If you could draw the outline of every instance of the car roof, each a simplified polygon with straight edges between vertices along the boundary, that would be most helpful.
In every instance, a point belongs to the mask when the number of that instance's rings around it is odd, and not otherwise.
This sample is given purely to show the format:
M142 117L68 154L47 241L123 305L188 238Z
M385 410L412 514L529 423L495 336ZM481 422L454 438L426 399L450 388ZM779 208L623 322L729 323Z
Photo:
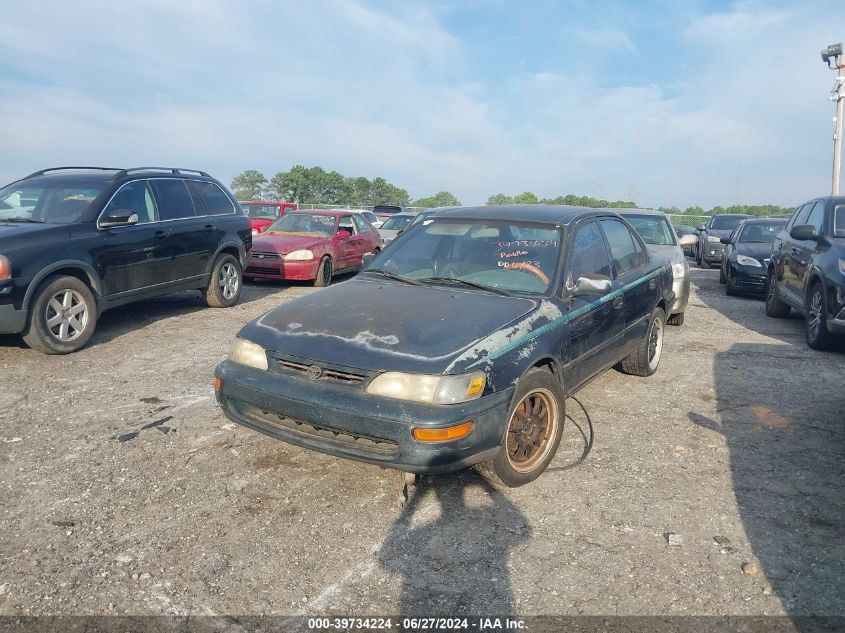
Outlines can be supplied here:
M299 209L289 212L292 214L310 214L314 215L337 216L346 216L355 214L354 212L349 210L316 209L315 209Z
M779 223L785 223L790 219L785 217L783 218L751 217L743 221L743 224L766 223L770 223L774 222Z
M15 182L27 182L28 184L65 183L71 184L85 182L120 182L140 178L146 178L165 177L207 181L214 181L213 177L203 171L184 168L154 167L112 168L98 167L59 167L42 170L29 175Z
M660 217L667 217L664 212L653 209L645 209L624 207L626 208L607 208L621 215L642 215Z
M592 215L615 214L617 210L611 209L601 209L561 205L531 204L523 205L505 205L470 207L458 207L444 210L436 214L438 219L449 219L510 220L567 225L580 218Z
M255 205L263 205L267 204L272 205L282 205L286 204L291 205L296 203L280 201L274 201L270 200L264 201L256 200L258 201L239 201L240 204Z

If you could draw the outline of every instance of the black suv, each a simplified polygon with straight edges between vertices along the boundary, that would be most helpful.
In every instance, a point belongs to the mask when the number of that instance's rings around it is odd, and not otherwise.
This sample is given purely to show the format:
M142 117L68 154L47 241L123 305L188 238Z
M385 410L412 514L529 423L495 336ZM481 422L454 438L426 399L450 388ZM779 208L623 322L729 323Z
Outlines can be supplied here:
M832 343L834 334L845 334L845 197L826 197L809 201L796 210L774 242L767 278L766 313L772 317L784 318L794 309L805 315L807 344L814 349L825 349Z
M204 172L171 168L106 169L73 167L42 170L0 189L0 333L21 333L28 346L49 354L74 352L88 343L101 311L133 301L189 289L202 289L209 307L232 307L240 298L242 267L252 240L248 220L227 188Z

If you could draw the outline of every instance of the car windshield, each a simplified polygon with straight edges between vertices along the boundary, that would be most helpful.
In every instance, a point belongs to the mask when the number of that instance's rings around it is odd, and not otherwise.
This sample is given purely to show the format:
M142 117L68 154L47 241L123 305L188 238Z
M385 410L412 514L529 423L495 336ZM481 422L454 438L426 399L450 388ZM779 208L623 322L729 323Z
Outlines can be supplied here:
M646 215L630 215L626 214L624 217L636 230L646 244L670 246L675 244L674 239L667 223L662 217Z
M52 223L57 224L69 224L77 222L85 215L94 199L102 192L106 183L93 182L69 184L65 181L61 183L32 185L24 183L15 183L0 190L0 220L7 221Z
M777 235L783 227L785 223L756 223L744 225L737 242L744 243L773 243Z
M265 234L283 234L309 236L331 237L336 233L335 228L336 220L335 216L299 213L292 213L284 216L269 227Z
M273 220L278 218L280 209L278 205L264 204L243 204L242 206L250 218L259 219L269 219Z
M710 227L715 230L732 230L746 217L736 216L715 216Z
M561 230L553 226L504 221L490 221L442 220L431 218L416 225L403 234L403 239L383 251L372 260L366 270L379 270L406 278L433 284L455 282L464 282L513 292L541 294L548 290L553 280L561 249Z
M833 219L833 236L836 237L845 238L845 204L839 204L834 208Z
M410 216L394 216L385 221L380 228L387 230L401 230L408 226L412 219Z

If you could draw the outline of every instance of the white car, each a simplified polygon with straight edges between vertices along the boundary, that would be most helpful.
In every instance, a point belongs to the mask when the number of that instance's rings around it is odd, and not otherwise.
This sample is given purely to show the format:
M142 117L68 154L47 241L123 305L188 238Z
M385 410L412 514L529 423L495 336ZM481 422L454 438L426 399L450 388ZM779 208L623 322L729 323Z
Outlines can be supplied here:
M381 227L382 222L372 211L365 209L348 209L348 211L355 213L359 213L368 220L373 227L377 229Z

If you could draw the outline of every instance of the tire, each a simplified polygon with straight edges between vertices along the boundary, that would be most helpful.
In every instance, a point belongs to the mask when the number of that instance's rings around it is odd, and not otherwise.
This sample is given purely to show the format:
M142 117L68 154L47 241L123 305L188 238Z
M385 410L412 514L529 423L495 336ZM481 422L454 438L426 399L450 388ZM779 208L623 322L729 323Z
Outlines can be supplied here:
M79 350L87 344L94 332L97 320L97 304L95 296L87 284L73 276L52 276L44 280L37 288L31 305L27 326L22 335L25 342L30 348L48 354L66 354Z
M732 280L732 276L729 272L726 277L725 290L725 294L728 296L736 296L739 294L735 287L735 286Z
M683 325L685 318L685 312L680 313L671 315L667 320L667 324L675 326L679 326Z
M725 272L723 267L720 267L719 282L721 284L726 284L726 277Z
M494 459L472 466L480 475L497 486L518 487L534 481L545 471L557 451L562 435L565 418L565 400L559 381L549 370L534 367L520 380L515 391L509 411L507 425L499 452Z
M643 377L652 376L656 371L662 354L665 314L661 308L655 308L650 317L647 332L636 351L621 361L622 372L632 375Z
M767 316L774 318L783 318L788 317L791 311L791 307L782 301L777 296L777 287L774 268L768 271L766 288L765 311Z
M827 306L824 286L817 280L812 286L807 297L805 312L805 334L808 346L816 350L828 350L831 346L833 337L827 329Z
M314 283L314 287L326 287L331 284L333 273L333 265L330 257L326 256L321 260Z
M243 282L241 265L235 257L229 254L219 256L212 268L210 280L205 292L205 299L208 307L222 308L231 307L237 304L241 293Z

